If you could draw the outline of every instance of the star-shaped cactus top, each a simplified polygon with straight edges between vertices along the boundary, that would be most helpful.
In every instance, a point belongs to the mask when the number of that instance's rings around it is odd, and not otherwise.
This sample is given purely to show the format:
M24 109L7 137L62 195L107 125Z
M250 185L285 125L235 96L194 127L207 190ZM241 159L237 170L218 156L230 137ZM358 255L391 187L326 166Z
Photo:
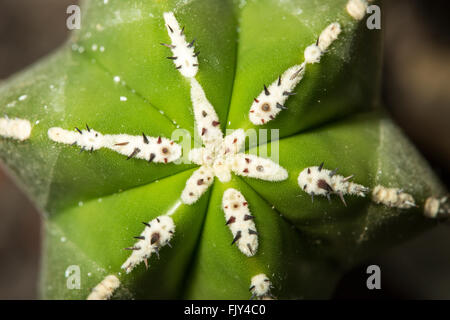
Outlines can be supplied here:
M287 171L279 165L268 159L240 152L245 143L245 132L241 129L236 130L232 133L224 137L220 129L217 115L214 109L208 101L202 88L195 79L191 79L191 94L196 122L196 127L205 147L191 150L189 154L189 159L193 162L201 166L188 180L182 194L182 199L184 203L191 204L198 200L199 198L213 182L214 175L222 182L228 182L231 178L231 171L238 175L270 181L279 181L287 179L288 175Z
M219 119L213 107L206 97L202 87L195 78L199 67L193 41L188 43L185 38L184 28L180 28L173 12L165 12L164 17L168 34L173 42L169 44L161 43L172 50L174 54L170 58L183 76L189 79L191 86L191 98L195 121L195 126L204 146L203 148L195 148L189 152L189 160L200 166L187 181L181 196L182 202L189 205L195 203L213 183L216 176L221 182L229 182L231 178L231 171L238 175L270 181L279 181L287 179L288 175L286 170L271 160L240 152L245 143L245 133L241 128L224 137L221 130ZM252 256L256 253L258 245L257 233L253 218L248 208L248 203L239 191L233 189L229 189L224 193L223 208L226 214L226 223L230 228L234 237L232 244L236 243L241 251L248 256ZM173 225L171 218L164 216L148 224L135 246L128 248L134 251L128 260L123 264L122 268L129 272L143 260L148 267L147 260L153 252L159 253L159 247L156 243L160 241L161 235L165 234L166 240L162 241L162 245L167 244L171 237L174 227L170 228L161 227L160 219L169 219L168 223ZM156 225L157 229L153 231L147 231ZM139 147L133 149L140 151ZM166 229L171 229L169 234Z

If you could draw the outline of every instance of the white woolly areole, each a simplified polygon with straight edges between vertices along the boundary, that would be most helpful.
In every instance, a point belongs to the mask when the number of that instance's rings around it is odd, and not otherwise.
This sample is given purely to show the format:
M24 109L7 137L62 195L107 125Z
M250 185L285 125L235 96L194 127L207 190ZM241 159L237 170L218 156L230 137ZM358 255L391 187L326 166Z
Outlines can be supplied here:
M448 197L437 198L435 197L428 197L425 202L424 209L424 215L429 218L445 218L450 216L450 206L448 202Z
M151 162L166 163L175 161L181 157L181 146L166 138L160 137L149 137L144 135L140 136L134 136L125 134L109 135L104 135L90 128L77 131L70 131L57 127L53 127L48 130L48 135L50 139L56 142L67 144L75 144L84 150L93 151L103 148L107 148L131 158L143 159Z
M120 285L120 280L114 275L108 275L97 285L93 288L91 292L87 298L87 300L106 300L110 299L114 292Z
M321 59L322 52L319 47L315 44L312 44L305 49L304 54L305 62L311 64L320 62L320 57Z
M243 129L236 129L238 130L233 130L233 132L225 137L223 143L224 154L235 154L242 150L243 149L245 142L246 135Z
M77 136L79 136L79 132L70 131L57 127L53 127L48 130L48 136L52 141L65 144L72 144L76 143L77 139Z
M198 200L207 190L214 180L214 170L211 168L206 166L202 166L194 172L187 181L185 187L182 192L181 198L184 204L192 204Z
M346 5L346 9L349 15L353 17L354 19L359 20L363 19L366 13L367 8L368 4L366 0L349 0Z
M169 244L169 242L172 238L175 231L175 225L171 217L164 215L156 218L150 221L138 238L140 238L132 248L126 248L134 251L121 267L129 274L137 265L144 261L147 267L147 260L154 252L159 256L159 251L161 247Z
M317 45L321 51L322 53L326 51L331 44L336 40L341 32L341 28L339 23L335 22L327 26L322 32L319 37Z
M202 140L204 144L220 143L222 141L223 135L222 131L221 131L219 119L216 113L214 108L207 99L202 87L197 81L196 79L192 78L191 81L191 97L196 125L198 133Z
M341 31L340 23L334 22L327 26L321 33L318 39L316 44L313 44L307 47L304 52L305 62L308 63L316 63L320 62L321 57L331 44L337 39Z
M261 125L274 119L281 110L285 109L284 105L289 96L293 94L292 91L301 80L304 74L305 64L304 62L303 64L294 66L288 69L276 80L259 94L257 98L255 98L250 109L249 118L252 123L256 125Z
M345 177L336 174L336 171L332 171L324 168L321 166L311 166L313 167L308 167L301 171L298 177L298 183L301 189L312 196L317 195L325 196L329 197L330 194L339 194L344 195L349 194L364 197L369 190L367 187L349 181L353 176Z
M32 128L29 120L23 119L10 119L6 117L0 119L0 136L15 139L21 141L27 140L30 136Z
M229 188L224 192L222 202L222 207L225 213L225 220L233 235L233 244L236 243L240 251L249 257L254 255L258 248L258 237L256 227L254 222L254 218L249 210L248 203L242 194L237 189Z
M194 50L193 42L189 43L185 40L184 29L185 28L181 29L173 13L174 12L167 12L163 14L169 36L171 40L171 45L168 45L173 53L173 56L168 58L172 59L176 67L183 76L189 78L194 78L198 71L198 60L197 55Z
M389 188L379 185L377 185L372 192L372 201L378 204L382 204L390 207L394 207L403 209L407 209L416 206L414 198L409 194L404 192L400 189L396 188Z
M256 178L268 181L280 181L284 180L288 178L288 172L278 164L268 159L263 158L253 155L240 153L233 157L231 167L233 172L238 175L246 177Z
M260 299L262 299L268 296L270 296L270 290L272 286L272 285L268 277L264 274L259 274L252 277L251 281L250 290L254 296Z
M340 23L334 22L329 25L323 30L318 39L316 44L312 44L304 50L304 55L305 61L300 65L295 65L286 70L283 74L268 87L264 85L264 89L253 102L249 112L249 118L252 123L256 125L262 125L275 119L282 110L287 109L284 105L290 95L294 94L293 90L302 79L304 74L307 63L316 63L320 62L321 57L328 48L338 37L341 31Z

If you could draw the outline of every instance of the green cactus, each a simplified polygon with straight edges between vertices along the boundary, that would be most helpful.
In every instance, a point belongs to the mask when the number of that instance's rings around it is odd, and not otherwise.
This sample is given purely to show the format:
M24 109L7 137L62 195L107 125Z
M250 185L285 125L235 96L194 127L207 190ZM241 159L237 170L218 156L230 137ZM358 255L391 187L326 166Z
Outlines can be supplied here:
M191 299L308 298L328 298L342 274L357 263L437 223L423 215L425 204L427 216L446 215L441 197L445 190L424 161L384 113L379 103L380 53L380 30L368 30L363 18L368 3L364 0L257 0L237 1L227 0L113 1L84 2L81 27L59 51L13 78L0 87L0 105L6 117L0 119L0 157L42 211L45 226L41 297L47 299L128 299L187 298ZM73 264L81 270L81 289L68 289L66 269Z

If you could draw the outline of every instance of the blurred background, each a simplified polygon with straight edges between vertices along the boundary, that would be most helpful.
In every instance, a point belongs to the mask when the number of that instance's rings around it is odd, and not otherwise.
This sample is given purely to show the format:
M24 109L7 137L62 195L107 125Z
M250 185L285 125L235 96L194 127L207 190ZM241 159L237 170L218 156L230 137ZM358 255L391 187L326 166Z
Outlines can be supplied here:
M382 12L382 29L385 35L383 81L383 100L388 110L426 158L449 189L450 180L450 20L447 16L447 0L396 0L385 2ZM342 280L335 292L335 298L357 298L376 299L383 298L450 299L450 247L450 227L443 225L432 230L375 258L349 272ZM36 299L40 249L40 216L33 206L0 166L0 299ZM69 34L66 28L66 8L71 4L78 4L77 0L0 0L0 81L31 64L52 51L64 42ZM371 264L380 265L382 277L382 290L369 291L366 287L366 267Z

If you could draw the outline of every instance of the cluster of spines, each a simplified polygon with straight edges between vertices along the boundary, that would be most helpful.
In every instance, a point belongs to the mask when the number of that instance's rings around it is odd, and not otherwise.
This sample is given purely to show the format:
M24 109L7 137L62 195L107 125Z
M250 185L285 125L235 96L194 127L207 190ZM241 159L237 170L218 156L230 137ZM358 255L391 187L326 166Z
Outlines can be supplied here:
M138 240L133 247L124 248L124 249L133 251L129 258L125 262L122 267L128 274L131 270L143 261L145 264L146 268L148 268L148 260L154 252L159 257L159 251L162 247L167 245L170 246L170 241L175 233L175 225L171 217L164 215L156 218L147 223L143 222L145 226L144 231L139 236L134 237Z
M274 119L280 111L287 109L284 105L289 96L294 95L293 90L303 77L305 68L305 63L294 66L285 71L282 75L279 76L277 80L267 87L263 84L263 90L256 99L255 98L250 109L249 118L252 123L256 125L262 125Z
M88 151L92 152L101 148L107 148L124 155L127 156L127 160L134 158L143 159L149 162L167 163L178 160L181 156L181 147L173 141L163 137L152 137L146 136L144 132L139 136L133 136L125 134L110 135L108 134L104 135L92 129L87 124L85 129L75 128L75 131L70 131L57 127L49 128L48 135L50 139L56 142L67 144L76 145L80 147L81 151Z
M27 140L31 134L32 128L31 124L29 120L16 118L15 119L11 119L7 117L2 117L4 118L0 118L0 136L21 141Z
M184 27L181 29L173 13L173 12L167 12L163 14L168 33L171 40L171 44L161 43L163 45L171 49L173 56L166 57L174 62L175 67L184 77L191 78L195 77L198 71L198 58L199 52L195 52L194 43L195 39L190 42L186 40L184 32Z
M241 252L250 257L251 256L255 255L258 248L258 235L255 223L254 218L249 209L248 203L242 194L237 189L229 188L224 192L222 202L222 207L225 213L226 225L229 227L233 237L231 244L236 244Z
M318 166L308 167L301 171L298 177L298 183L301 189L311 195L313 200L315 195L326 196L330 201L330 195L334 194L338 194L345 206L346 204L343 196L347 194L363 197L371 190L368 187L349 181L353 176L344 177L337 174L337 169L333 170L323 169L323 163ZM391 207L406 209L416 206L414 198L409 194L398 188L387 188L378 184L372 191L372 201L378 204L382 204Z
M308 46L304 51L304 55L305 61L300 65L296 65L289 68L272 83L269 87L263 86L263 90L253 102L249 112L249 118L252 123L256 125L262 125L276 118L280 111L287 109L284 104L290 96L296 94L293 91L303 77L305 71L306 65L320 62L321 57L328 48L337 38L341 31L340 23L334 22L329 25L322 31L315 44Z
M301 189L311 195L313 201L315 195L326 196L329 201L332 194L337 194L345 205L344 195L350 194L364 197L369 190L368 188L350 181L353 175L346 177L337 174L338 169L330 170L323 168L324 163L322 163L318 166L308 167L301 171L298 177L298 183Z

